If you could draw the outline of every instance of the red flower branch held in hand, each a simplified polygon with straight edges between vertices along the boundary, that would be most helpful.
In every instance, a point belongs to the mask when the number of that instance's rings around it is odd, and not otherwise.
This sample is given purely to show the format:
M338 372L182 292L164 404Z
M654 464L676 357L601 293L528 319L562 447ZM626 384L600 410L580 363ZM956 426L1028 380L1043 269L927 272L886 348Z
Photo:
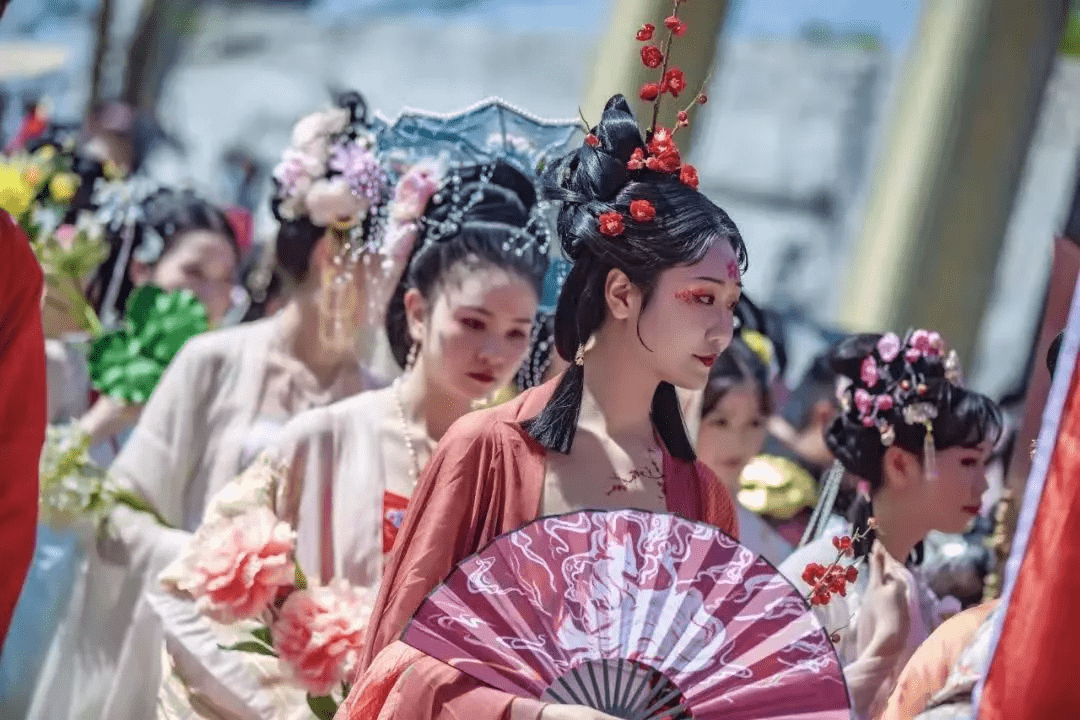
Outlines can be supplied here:
M858 571L854 563L845 564L843 558L854 558L854 544L866 538L869 532L877 528L876 520L871 517L865 530L856 532L853 536L835 536L832 541L837 553L835 560L827 566L815 562L807 563L800 578L811 588L806 598L812 606L824 606L830 602L834 594L846 597L847 587L858 580ZM839 629L831 632L832 642L837 642Z

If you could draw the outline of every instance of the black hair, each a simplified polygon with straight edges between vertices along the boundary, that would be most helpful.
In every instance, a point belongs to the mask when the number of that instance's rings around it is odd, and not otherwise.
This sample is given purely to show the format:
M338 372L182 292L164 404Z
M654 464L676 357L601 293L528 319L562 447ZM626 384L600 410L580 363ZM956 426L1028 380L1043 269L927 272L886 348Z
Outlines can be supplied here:
M232 227L223 211L191 191L161 188L142 202L143 219L130 226L133 235L126 267L118 268L124 248L126 228L110 231L108 236L109 256L97 270L88 285L87 295L99 316L111 308L104 307L109 287L116 272L122 272L118 293L111 309L121 318L125 314L127 298L134 289L130 274L131 257L145 240L147 227L156 232L164 243L158 262L174 249L178 240L190 232L207 231L219 234L226 238L238 261L240 257L239 247Z
M797 431L801 432L807 429L814 416L814 408L823 401L836 406L836 388L837 374L829 357L835 348L816 355L796 387L792 391L780 411L780 416Z
M420 232L411 251L406 268L389 302L386 315L387 336L395 360L404 368L412 340L408 331L405 307L405 293L414 287L430 302L435 290L445 282L452 271L490 266L510 270L528 281L539 297L548 265L547 247L530 233L519 236L530 221L530 211L537 201L536 189L532 181L510 164L500 160L491 165L475 165L456 168L452 171L461 179L461 184L453 194L447 190L437 193L426 205L421 227L433 228L446 221L459 222L458 230L438 237ZM471 205L460 220L451 217L462 201Z
M514 387L519 393L543 383L544 377L551 365L551 360L554 342L553 314L550 310L539 309L535 319L528 353L513 380Z
M893 364L913 368L922 380L924 392L911 396L910 402L929 403L938 412L932 421L934 449L939 450L954 447L974 447L986 441L996 445L1005 426L999 406L988 397L950 382L947 378L945 357L924 355L912 363L905 360L902 348ZM877 426L865 426L855 402L836 418L826 432L825 443L846 471L870 484L871 496L882 486L885 446ZM846 391L851 397L857 389L866 389L861 370L865 358L872 353L883 335L877 334L858 334L841 341L833 352L832 361L835 372L853 383ZM904 402L897 401L891 409L880 414L892 427L896 436L892 444L914 454L922 460L927 428L922 423L907 424L903 418ZM848 517L857 532L866 534L855 548L857 556L868 554L876 533L868 528L868 520L873 514L872 500L860 494L849 510Z
M545 168L543 179L547 196L561 202L558 229L564 255L574 263L559 295L555 318L555 343L561 357L571 362L580 346L602 325L607 315L604 288L610 270L622 271L643 292L643 308L649 304L659 274L668 269L698 263L718 239L730 242L743 269L746 264L746 250L738 230L726 213L697 191L681 182L677 176L645 169L632 171L626 166L634 151L645 146L636 120L624 96L616 95L608 101L599 124L592 132L599 142L586 144ZM584 367L574 364L565 372L542 413L522 424L528 434L546 449L569 453L573 442L584 386ZM652 404L652 421L669 452L679 459L694 460L694 447L687 435L674 385L663 381L655 391ZM617 239L600 234L597 219L601 214L615 210L624 216L625 230ZM628 216L629 202L647 198L657 212L654 221L640 224Z
M745 382L753 384L758 393L759 405L762 414L767 417L772 414L772 394L770 388L770 369L763 359L747 345L741 334L737 333L728 347L719 355L710 371L709 380L704 392L701 413L703 418L715 408L731 388Z
M301 285L307 280L314 248L327 231L326 227L316 225L306 216L287 218L282 215L280 210L283 199L280 193L280 183L274 178L274 191L271 198L271 209L279 224L274 247L276 266L293 285ZM367 115L367 103L359 92L347 91L338 94L335 100L337 107L348 110L350 115L348 132L357 132L370 126ZM363 221L362 232L365 237L374 229L376 213L370 211Z
M752 301L744 290L735 309L735 316L737 320L737 327L741 330L755 330L769 339L773 346L774 359L777 365L778 375L783 376L787 370L788 360L786 349L786 338L782 319L775 311L760 307Z
M1046 358L1046 364L1052 380L1055 373L1058 359L1063 342L1064 336L1064 330L1056 335L1049 345Z

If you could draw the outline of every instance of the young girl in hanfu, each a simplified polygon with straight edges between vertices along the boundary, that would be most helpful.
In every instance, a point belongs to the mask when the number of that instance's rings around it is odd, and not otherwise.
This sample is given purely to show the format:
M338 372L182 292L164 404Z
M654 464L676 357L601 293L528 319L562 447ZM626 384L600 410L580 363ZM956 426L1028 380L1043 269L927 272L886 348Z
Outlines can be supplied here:
M798 550L782 564L780 571L811 596L824 626L833 633L856 713L863 719L878 714L909 657L946 616L961 609L955 598L937 599L917 569L922 538L930 531L961 533L978 512L986 483L986 467L1002 429L1002 416L994 401L962 387L959 362L938 333L918 329L902 340L894 334L853 336L840 344L832 357L836 371L849 382L842 396L842 412L826 433L826 441L845 471L856 477L860 494L849 512L852 536L824 537ZM820 570L846 554L856 559L857 580L844 597L832 593L819 582Z
M76 653L55 692L40 693L32 717L51 718L86 717L121 719L152 716L156 705L162 642L160 624L141 596L201 523L207 500L246 467L291 416L379 385L358 360L356 338L370 315L365 300L377 300L385 264L370 251L381 238L385 204L391 192L374 150L375 135L366 127L363 101L356 94L345 97L342 107L308 116L296 125L292 143L275 172L273 208L281 223L276 249L278 264L297 286L288 304L272 318L199 336L184 346L162 377L131 436L110 470L116 481L148 502L172 528L164 528L148 515L118 507L109 518L115 537L99 549L104 560L90 578Z
M241 507L268 506L297 533L295 557L312 584L324 585L336 579L374 592L418 477L439 438L473 405L509 383L526 355L548 260L549 229L536 207L534 182L501 159L488 164L452 168L447 174L422 165L411 170L403 184L416 189L426 210L417 228L410 261L387 312L387 331L393 352L406 371L389 387L302 414L289 423L262 461L266 470L246 473L220 494L184 559L162 575L174 598L155 601L163 618L174 671L162 691L159 718L232 717L224 711L238 696L262 718L285 718L307 710L303 691L320 692L300 672L298 684L271 658L220 649L208 622L199 620L192 604L175 598L212 595L197 569L213 560L199 553L213 544L223 522L247 523ZM330 637L291 651L278 634L274 642L283 659L303 667L308 657L324 656L351 671L348 643L326 648ZM215 688L228 684L228 699L215 700ZM226 570L244 567L238 560Z
M548 166L544 175L552 198L562 202L558 224L563 251L573 264L560 295L555 318L555 343L560 355L573 364L556 379L524 393L503 406L468 415L448 430L421 477L382 583L367 635L362 671L338 717L402 719L601 718L589 708L544 703L490 689L449 666L395 641L426 595L462 560L500 535L541 517L583 508L669 511L737 534L734 509L728 492L696 457L684 424L674 386L700 390L706 385L711 365L732 339L734 306L739 300L746 249L732 220L695 189L696 173L681 163L670 129L655 127L646 142L624 97L610 99L600 121L577 151Z
M738 332L731 344L718 358L712 369L702 400L700 429L697 438L697 453L725 486L734 500L739 498L742 470L764 447L773 406L770 373L772 343L757 331L743 329ZM794 549L759 515L736 503L741 543L778 566Z

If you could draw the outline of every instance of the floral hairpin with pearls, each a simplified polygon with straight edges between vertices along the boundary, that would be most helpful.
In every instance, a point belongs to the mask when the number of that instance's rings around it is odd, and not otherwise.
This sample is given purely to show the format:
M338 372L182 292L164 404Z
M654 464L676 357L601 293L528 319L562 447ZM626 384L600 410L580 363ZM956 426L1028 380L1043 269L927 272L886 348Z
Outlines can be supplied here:
M699 177L695 166L683 162L675 137L679 130L689 126L689 112L695 105L707 103L704 86L684 109L678 112L675 128L668 128L659 124L660 105L666 95L677 99L687 88L684 72L678 67L670 64L670 53L673 39L686 33L687 25L678 15L680 5L688 0L673 0L672 14L663 21L669 34L661 46L652 43L658 28L648 22L637 31L636 39L644 44L640 50L642 64L651 69L659 69L658 81L645 83L639 90L639 98L653 105L652 117L644 147L635 148L626 166L631 172L646 170L675 175L686 185L696 190L699 185ZM598 216L599 233L609 237L620 237L625 230L625 218L621 212L609 211ZM648 199L637 199L630 202L629 215L637 223L650 223L656 217L656 210ZM596 135L590 132L585 137L585 143L596 148L600 142Z

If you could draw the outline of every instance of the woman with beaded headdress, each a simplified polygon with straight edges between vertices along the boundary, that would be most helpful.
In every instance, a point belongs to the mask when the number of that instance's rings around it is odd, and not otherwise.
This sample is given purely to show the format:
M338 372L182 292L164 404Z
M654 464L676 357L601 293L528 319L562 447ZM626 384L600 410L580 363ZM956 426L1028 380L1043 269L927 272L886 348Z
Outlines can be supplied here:
M164 528L148 515L117 506L108 517L116 538L101 548L103 563L87 592L87 616L79 629L81 651L67 675L74 686L41 696L35 717L62 718L74 715L119 718L151 716L156 701L156 683L132 683L130 677L159 678L162 629L141 595L201 522L207 500L247 465L287 420L296 414L380 385L358 360L356 339L369 317L369 306L386 293L378 281L384 273L394 274L374 253L385 219L381 210L391 191L374 150L375 136L367 126L364 101L354 93L342 96L340 107L306 117L295 126L291 143L275 173L274 211L281 222L276 245L277 262L296 286L288 304L271 318L201 335L186 344L167 369L110 472L117 483L143 499L170 528Z
M559 377L499 407L467 415L445 435L421 477L384 577L368 629L361 671L338 717L425 720L436 718L607 718L590 708L550 704L497 691L396 640L425 597L464 558L536 518L584 508L668 511L738 534L731 496L696 456L684 424L675 387L703 389L716 356L730 343L746 257L742 238L728 215L696 190L697 172L682 163L672 130L653 124L645 139L624 97L614 96L580 147L546 168L544 179L551 198L562 202L557 221L561 245L572 264L559 298L553 327L558 354L572 364ZM673 67L664 74L663 94L677 95L686 87L681 71ZM642 89L649 99L659 100L661 83ZM682 33L676 6L669 29ZM639 35L646 41L656 29L645 26Z
M411 161L426 151L440 159L422 158L403 173L388 212L391 219L423 211L419 218L389 232L386 242L407 259L405 270L389 302L385 326L393 355L405 372L389 386L298 415L252 468L233 481L211 504L204 525L180 559L161 575L167 591L152 600L163 620L170 650L172 670L162 689L159 718L193 717L189 696L200 696L202 718L214 703L214 688L199 686L200 677L230 678L232 695L252 698L260 717L285 717L305 700L301 687L271 680L282 673L275 660L244 653L194 650L215 647L214 641L201 642L194 627L201 622L204 637L215 637L212 619L193 621L192 582L220 535L221 522L266 505L297 532L295 558L312 585L343 581L373 594L415 484L435 445L451 425L475 405L510 382L528 350L548 261L551 228L543 205L537 203L535 175L496 154L483 163L456 164L440 148L442 143L425 140L406 154ZM382 156L401 159L401 134L390 128L380 134ZM497 100L462 113L473 120L502 106ZM452 138L456 115L441 124L440 137ZM566 124L567 138L578 133L572 124Z
M848 512L851 536L818 539L799 549L782 564L781 571L799 587L809 592L824 626L833 633L857 716L870 717L879 712L907 659L943 618L961 609L954 598L937 599L918 570L922 539L929 531L961 532L980 511L981 497L986 488L986 466L1003 427L1000 410L991 399L962 387L959 361L937 332L915 330L902 339L893 333L855 335L841 342L832 353L832 365L846 385L841 396L841 412L826 433L826 441L844 471L855 479L859 494ZM821 571L843 555L854 558L855 582L843 596L833 595L821 582Z

